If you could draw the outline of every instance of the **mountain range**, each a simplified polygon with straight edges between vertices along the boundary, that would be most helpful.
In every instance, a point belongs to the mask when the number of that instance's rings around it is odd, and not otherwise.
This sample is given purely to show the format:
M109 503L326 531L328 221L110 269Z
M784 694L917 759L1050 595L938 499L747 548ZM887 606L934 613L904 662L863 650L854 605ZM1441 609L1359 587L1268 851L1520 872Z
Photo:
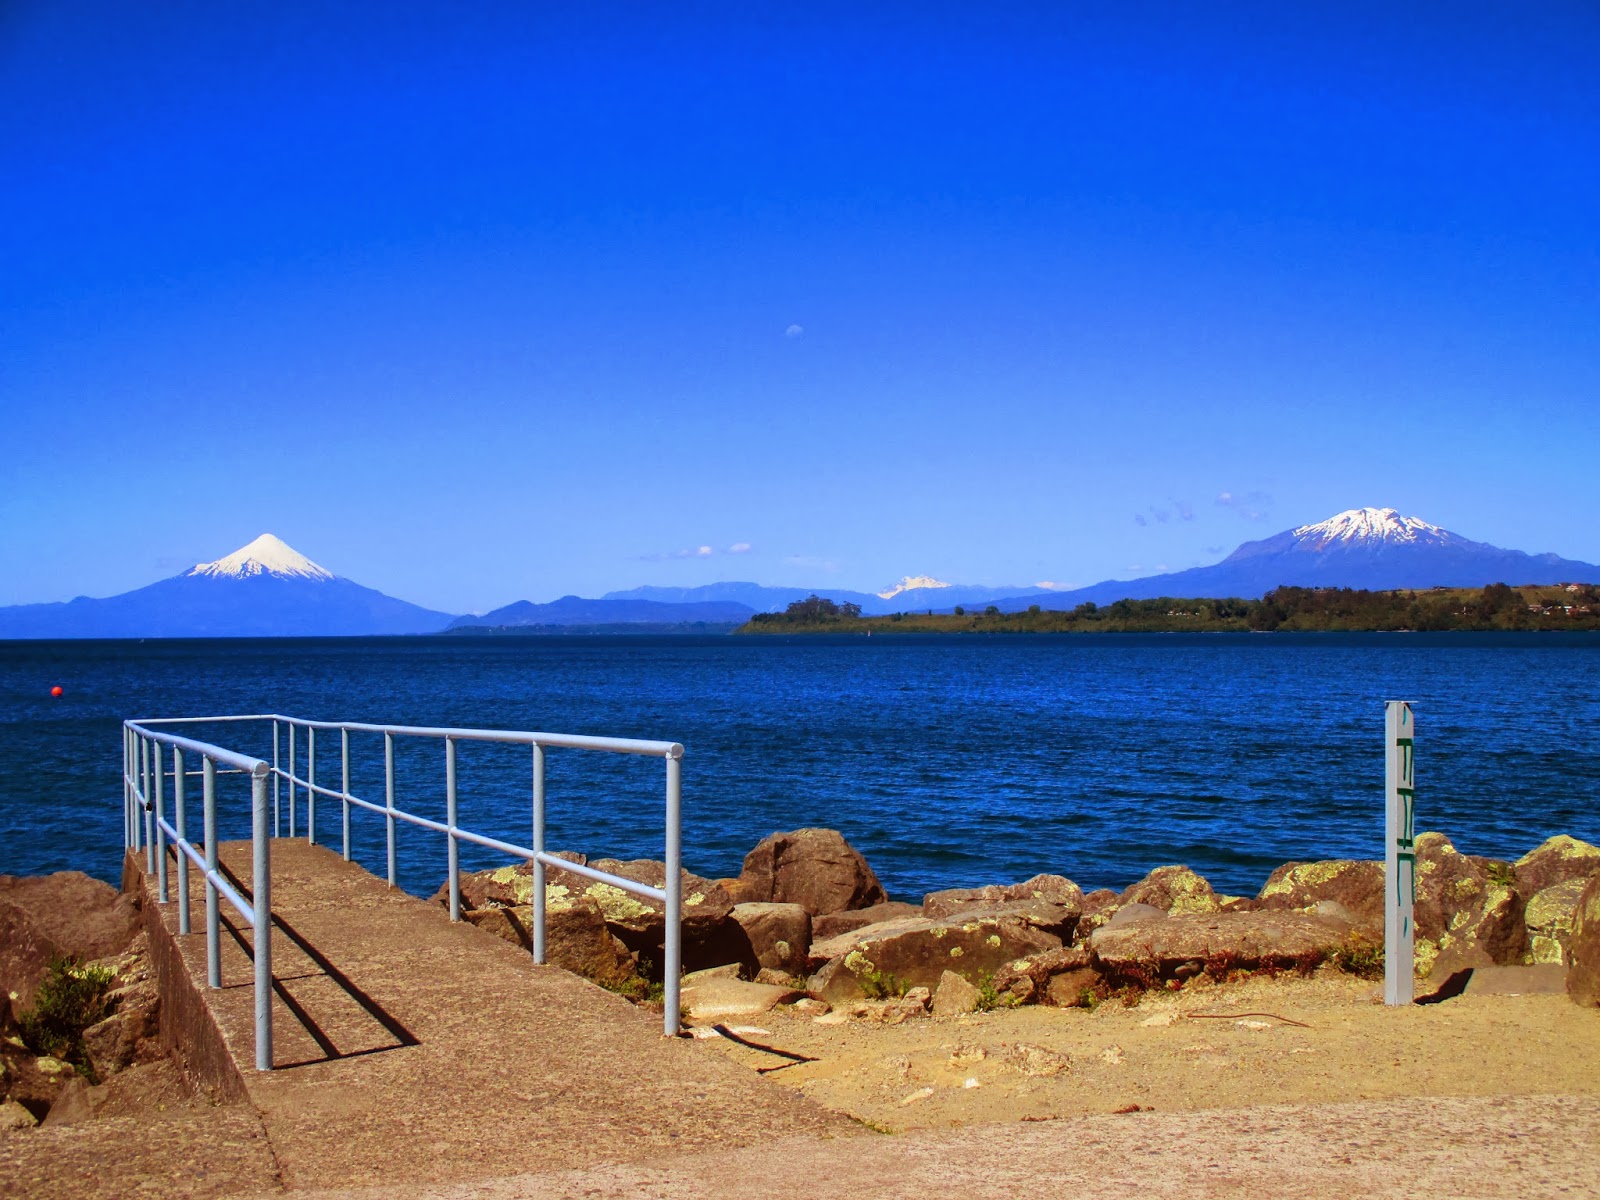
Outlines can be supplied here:
M641 587L589 599L569 595L548 603L516 602L480 616L458 616L422 608L337 576L267 533L225 557L141 588L109 598L0 607L0 639L67 638L324 636L432 633L446 630L612 626L679 628L742 623L757 611L777 611L812 594L859 605L867 615L993 605L1006 612L1029 608L1068 609L1085 602L1108 603L1122 598L1259 596L1280 585L1379 589L1600 582L1600 566L1547 554L1534 555L1476 542L1390 508L1360 508L1242 545L1220 563L1172 573L1061 590L952 585L926 576L908 576L877 594L827 588L781 588L737 581L686 588Z

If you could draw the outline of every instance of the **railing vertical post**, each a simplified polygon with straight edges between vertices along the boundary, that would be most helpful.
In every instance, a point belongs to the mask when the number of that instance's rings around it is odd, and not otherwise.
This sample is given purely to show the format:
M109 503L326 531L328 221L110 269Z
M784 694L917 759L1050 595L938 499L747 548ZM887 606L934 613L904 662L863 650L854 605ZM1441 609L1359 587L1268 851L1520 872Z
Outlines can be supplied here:
M348 862L351 856L350 845L350 764L349 729L341 729L341 760L342 776L341 791L343 796L342 807L342 856Z
M279 757L280 739L280 723L275 718L272 722L273 802L273 826L274 836L281 836L280 797L280 761Z
M664 1034L675 1037L680 1027L680 983L682 954L681 935L681 764L679 759L667 756L666 765L665 888L666 892L664 988Z
M316 728L308 726L307 731L307 789L306 793L307 835L308 843L315 844L316 801L315 781L316 777L315 744Z
M532 749L532 848L536 855L545 853L545 768L544 747L535 742ZM546 901L545 864L536 856L532 865L533 940L533 958L536 963L544 963L546 959Z
M151 744L149 739L140 737L141 772L143 781L143 787L140 799L143 812L144 840L147 866L147 874L154 874L156 870L153 813L151 805L152 790L150 761L151 757Z
M457 837L458 807L457 780L457 755L455 738L445 737L446 757L447 823L449 831L447 837L449 900L450 920L460 921L459 841Z
M204 854L207 876L205 890L205 914L208 987L215 989L221 988L219 897L214 881L218 867L218 843L216 825L215 762L207 756L203 761L203 808Z
M169 872L167 860L167 836L162 823L164 819L164 773L162 745L158 742L152 742L155 787L154 792L156 847L159 904L170 903L169 882Z
M185 758L182 750L174 746L173 754L174 768L173 800L175 817L174 826L180 843L187 843ZM189 857L181 844L177 852L178 879L179 935L191 934Z
M254 955L255 1043L256 1067L258 1071L271 1071L273 1062L271 1012L272 982L272 952L269 816L266 773L252 775L252 882L254 917L253 941Z
M396 824L394 804L395 790L394 742L392 733L385 732L386 838L387 860L387 879L390 887L396 886L397 875L396 846Z
M296 785L295 780L297 749L296 725L291 720L288 730L288 772L287 781L288 821L288 837L293 838L296 834Z
M124 804L124 843L125 853L134 847L132 816L133 812L132 801L131 768L131 733L124 724L122 731L122 785Z

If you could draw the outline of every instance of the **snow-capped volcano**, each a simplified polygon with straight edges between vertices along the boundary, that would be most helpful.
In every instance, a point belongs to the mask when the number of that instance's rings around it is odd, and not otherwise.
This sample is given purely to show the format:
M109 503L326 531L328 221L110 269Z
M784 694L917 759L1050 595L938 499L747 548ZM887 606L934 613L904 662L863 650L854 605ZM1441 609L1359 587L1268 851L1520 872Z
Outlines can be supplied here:
M333 574L298 552L271 533L263 533L249 544L218 560L198 564L186 574L191 577L200 576L237 579L260 575L318 580L334 580Z
M221 559L199 564L187 572L129 592L102 599L81 597L66 603L26 605L0 609L0 638L355 636L436 632L450 623L451 615L427 610L340 577L301 554L272 534L265 534Z
M1319 523L1301 526L1289 532L1298 542L1313 542L1318 550L1334 543L1369 542L1416 543L1420 540L1440 544L1457 539L1446 530L1415 517L1401 516L1396 509L1365 507L1344 511Z
M904 592L916 590L949 588L953 585L925 575L913 576L907 575L887 589L876 593L882 600L889 600Z

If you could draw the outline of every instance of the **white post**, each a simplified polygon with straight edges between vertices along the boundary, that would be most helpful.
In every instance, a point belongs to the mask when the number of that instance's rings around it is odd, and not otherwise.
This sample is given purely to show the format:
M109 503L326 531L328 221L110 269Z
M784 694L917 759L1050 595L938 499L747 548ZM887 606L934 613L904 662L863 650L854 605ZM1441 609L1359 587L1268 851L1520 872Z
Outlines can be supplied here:
M1411 1005L1414 995L1415 816L1414 811L1414 717L1409 701L1389 701L1386 705L1386 777L1387 793L1385 833L1385 1005Z

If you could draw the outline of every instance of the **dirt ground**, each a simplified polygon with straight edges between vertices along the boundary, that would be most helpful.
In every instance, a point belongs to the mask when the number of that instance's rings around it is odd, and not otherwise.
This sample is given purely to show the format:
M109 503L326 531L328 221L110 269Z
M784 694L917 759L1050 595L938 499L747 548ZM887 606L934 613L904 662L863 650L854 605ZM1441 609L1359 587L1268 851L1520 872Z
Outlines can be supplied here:
M745 1039L817 1060L786 1065L785 1059L720 1038L715 1044L754 1070L872 1128L890 1132L1135 1111L1176 1111L1421 1097L1600 1095L1600 1014L1580 1009L1562 995L1463 995L1437 1004L1387 1009L1377 985L1334 972L1320 972L1309 978L1283 976L1148 996L1133 1008L1113 999L1092 1010L1030 1006L950 1018L913 1018L896 1025L836 1013L817 1019L782 1009L728 1028Z

